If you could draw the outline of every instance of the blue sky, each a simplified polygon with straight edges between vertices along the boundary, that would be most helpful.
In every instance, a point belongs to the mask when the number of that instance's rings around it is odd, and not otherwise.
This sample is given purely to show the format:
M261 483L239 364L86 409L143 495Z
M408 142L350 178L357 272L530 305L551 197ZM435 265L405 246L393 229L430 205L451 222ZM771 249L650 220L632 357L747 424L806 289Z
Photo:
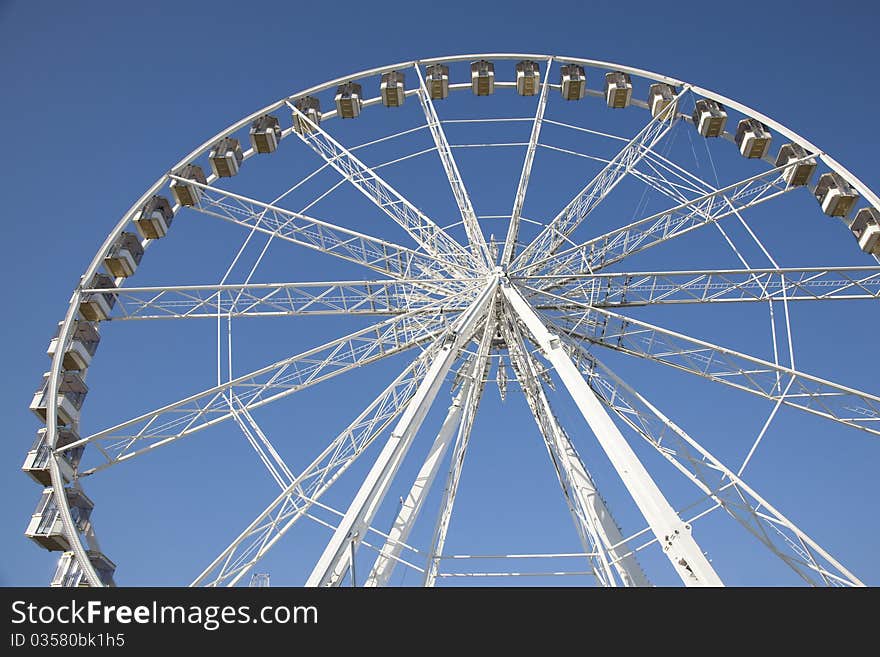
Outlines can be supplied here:
M39 424L26 406L48 362L44 350L80 274L120 215L162 172L197 145L237 119L285 95L348 73L396 61L472 52L536 52L614 61L688 80L757 108L823 148L875 190L880 189L876 158L877 56L873 47L878 6L867 2L815 2L673 6L649 2L596 2L543 7L530 3L443 3L439 8L392 2L351 5L228 2L70 3L0 1L0 119L6 128L7 159L0 185L4 206L2 268L8 281L5 370L0 389L7 428L0 449L2 585L44 585L55 561L21 536L40 491L18 468ZM118 562L121 584L184 584L277 493L233 426L187 439L163 453L129 464L86 486L96 501L95 521L106 553ZM754 476L769 498L869 584L880 583L875 473L880 451L875 437L784 412L755 464ZM516 393L503 406L491 385L475 432L462 486L451 551L576 551L577 543L533 423ZM90 378L86 420L94 430L212 384L213 324L162 322L108 326ZM653 365L609 358L611 364L723 457L741 458L770 408L751 398ZM301 466L404 366L397 360L299 394L256 415L294 468ZM798 356L804 369L875 393L876 304L858 302L827 308L797 306L793 313ZM133 284L208 283L218 280L244 236L240 230L193 215L148 256ZM798 199L779 217L775 210L756 215L760 232L785 266L872 264L805 199ZM294 317L273 325L243 325L239 372L284 357L364 324ZM794 583L729 520L714 514L696 528L724 578L733 583ZM640 317L766 357L766 310L702 314L703 308ZM471 189L479 213L509 212L522 152L497 150L485 157L462 152L461 170ZM289 246L270 250L262 280L366 278L370 275ZM590 177L580 163L540 157L526 212L550 212ZM265 563L276 584L301 582L327 533L310 525ZM451 207L435 162L388 170L393 185L419 199L430 215L442 215ZM265 199L317 163L313 155L292 142L275 162L240 178ZM628 500L583 427L572 431L613 509L632 531L641 528ZM333 122L334 133L351 145L395 130L416 116L414 103L395 115L374 108L361 122ZM701 241L645 258L644 267L736 266L715 237L711 250ZM649 198L641 209L625 191L596 222L664 208L661 199ZM709 176L708 160L683 131L672 153ZM487 99L496 115L528 116L533 105L507 94ZM343 191L327 212L364 208L356 193ZM659 583L676 583L661 556L645 556ZM694 494L664 470L671 499L684 503ZM560 395L555 408L569 427L577 424L576 410ZM464 127L449 131L452 142L476 142L480 134ZM425 447L442 412L430 416L421 443ZM391 159L395 147L370 153L371 163ZM729 153L727 176L748 170ZM350 487L369 464L362 462L345 477ZM342 485L331 503L344 509L347 489ZM380 527L391 523L393 507L379 516ZM442 105L440 118L463 115ZM467 96L461 111L475 106Z

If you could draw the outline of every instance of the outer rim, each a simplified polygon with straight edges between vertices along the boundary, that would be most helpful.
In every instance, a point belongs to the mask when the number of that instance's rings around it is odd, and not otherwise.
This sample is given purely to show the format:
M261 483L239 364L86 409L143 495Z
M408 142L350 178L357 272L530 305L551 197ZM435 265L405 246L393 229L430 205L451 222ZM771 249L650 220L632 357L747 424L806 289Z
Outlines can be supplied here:
M344 82L420 65L436 63L453 63L477 59L554 61L610 71L622 71L637 77L679 86L687 84L694 93L716 101L746 116L757 119L791 141L800 145L832 170L846 179L871 206L880 209L880 197L837 161L806 139L766 115L732 99L707 89L661 74L606 61L532 53L476 53L412 60L360 71L294 93L260 109L232 124L191 151L154 182L123 216L99 248L73 293L58 336L58 346L51 362L46 401L48 409L54 409L57 402L57 388L65 349L70 340L73 321L77 313L84 282L89 281L101 265L105 254L147 200L167 183L169 174L208 151L215 142L243 128L259 116L276 111L299 97L322 92ZM70 546L91 586L96 587L104 586L86 555L86 550L74 525L65 495L56 495L56 501ZM60 456L53 453L50 463L51 484L55 492L65 488L57 461ZM54 446L57 430L57 418L55 412L46 412L47 442ZM336 112L326 112L323 118L332 118ZM290 132L290 128L284 131L286 137Z

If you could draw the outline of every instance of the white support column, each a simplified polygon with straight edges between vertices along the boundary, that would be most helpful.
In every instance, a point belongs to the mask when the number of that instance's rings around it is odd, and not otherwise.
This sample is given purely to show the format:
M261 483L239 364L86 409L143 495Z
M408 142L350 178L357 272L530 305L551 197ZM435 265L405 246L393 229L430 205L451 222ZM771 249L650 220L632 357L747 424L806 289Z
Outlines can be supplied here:
M723 583L692 536L690 526L681 520L642 464L564 349L558 336L552 334L517 290L509 285L503 285L502 292L555 369L648 523L674 568L686 586L722 586Z
M447 335L447 339L432 362L426 375L392 433L389 439L363 483L309 577L305 586L333 586L339 584L350 565L349 541L354 540L358 544L365 534L417 432L435 399L443 380L454 362L460 349L473 334L493 299L498 286L497 274L474 303L455 323Z
M489 356L492 340L495 330L495 313L493 308L484 326L477 353L474 357L471 375L472 384L465 398L461 421L459 425L441 504L432 538L423 582L423 586L434 587L439 569L440 557L443 553L450 523L464 461L467 451L474 422L485 383L485 378L489 365ZM500 299L496 298L496 309Z
M505 336L513 362L519 362L519 366L514 368L523 390L557 473L586 553L596 553L598 557L591 560L599 582L607 586L617 586L611 567L613 566L625 586L652 586L649 580L627 545L621 532L570 439L556 418L538 375L538 366L528 351L516 325L505 328Z
M405 498L385 544L375 562L368 578L364 585L368 587L385 586L389 580L405 543L429 493L448 449L455 437L462 418L463 402L473 384L472 379L468 378L462 384L461 389L454 399L442 426L409 492Z

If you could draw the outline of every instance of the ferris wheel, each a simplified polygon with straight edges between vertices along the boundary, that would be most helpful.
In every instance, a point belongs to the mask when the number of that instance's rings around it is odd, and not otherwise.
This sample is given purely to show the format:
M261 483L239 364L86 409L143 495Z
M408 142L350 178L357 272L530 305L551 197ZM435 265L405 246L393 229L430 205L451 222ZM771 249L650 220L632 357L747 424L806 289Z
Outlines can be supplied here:
M43 423L22 469L44 488L25 535L60 557L52 586L111 586L125 555L104 554L97 533L134 532L140 521L101 517L85 489L108 472L153 464L157 455L231 426L251 447L275 490L252 521L222 528L227 538L187 583L200 586L237 585L265 567L266 555L311 522L325 537L303 583L309 586L388 586L404 570L413 582L431 587L447 578L522 576L525 568L452 572L450 564L474 563L480 555L449 553L463 481L485 474L466 467L468 453L483 435L473 429L490 382L505 404L522 404L534 421L516 440L537 440L579 549L567 554L494 554L495 563L548 558L579 564L543 575L573 575L601 586L651 586L664 568L687 586L722 586L724 567L705 546L708 518L722 519L798 581L811 585L862 586L848 567L845 540L832 551L813 538L822 527L796 525L797 511L776 504L748 477L787 412L819 434L826 425L869 439L880 434L880 393L806 371L795 362L796 307L811 305L844 319L854 304L874 310L880 286L880 199L827 153L767 116L712 91L663 75L608 62L550 55L493 53L422 59L366 70L292 94L237 121L190 152L147 189L109 233L87 266L47 352L52 362L30 406ZM185 391L168 386L143 397L161 401L121 418L108 403L83 415L90 387L125 387L134 398L154 382L108 369L85 382L100 343L124 338L129 326L195 327L217 351L204 386ZM375 369L369 404L353 411L338 400L322 444L291 464L259 413L271 408L290 418L309 411L295 405L299 392ZM651 373L667 370L715 393L760 404L759 432L743 436L735 451L687 430ZM783 267L766 239L766 212L820 227L833 250L850 258L837 267L814 261ZM263 328L282 321L291 333L320 317L334 321L336 335L313 331L315 346L278 355L251 370L238 365L238 350L261 339ZM703 313L724 311L726 325L748 315L748 335L734 345L708 338ZM137 286L137 276L177 238L181 247L163 261L162 284ZM810 232L772 227L789 264ZM665 490L671 472L697 502L684 506ZM305 252L310 275L272 283ZM212 253L231 240L233 257L217 271ZM508 198L505 209L488 211L482 195ZM223 232L198 243L192 226ZM268 255L283 247L284 256L269 267ZM328 490L349 486L331 505Z

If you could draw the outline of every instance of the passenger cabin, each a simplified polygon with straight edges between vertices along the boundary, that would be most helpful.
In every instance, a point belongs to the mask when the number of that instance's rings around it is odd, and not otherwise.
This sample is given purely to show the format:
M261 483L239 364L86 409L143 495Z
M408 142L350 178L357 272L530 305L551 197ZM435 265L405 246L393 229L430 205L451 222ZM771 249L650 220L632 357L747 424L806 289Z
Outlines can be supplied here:
M134 274L142 259L144 251L137 234L129 232L122 232L117 238L104 260L104 267L115 277L127 278Z
M572 64L562 65L560 75L561 95L566 100L580 100L584 98L586 90L586 78L584 68L581 66Z
M243 152L238 139L230 137L224 137L215 144L209 154L209 159L213 173L219 177L231 177L237 174L243 161Z
M357 118L361 111L363 105L362 92L362 87L359 83L353 82L348 82L338 86L335 101L338 117L345 119Z
M708 138L713 137L720 137L724 132L728 117L727 113L722 105L715 101L707 99L701 99L696 102L694 111L692 117L694 125L699 133L703 136Z
M850 227L859 244L860 248L866 253L880 256L880 210L873 207L867 207L860 210L857 214Z
M491 95L494 91L495 77L494 64L486 60L480 60L471 63L471 73L472 93L478 96L486 96Z
M440 100L448 98L449 88L449 67L443 64L434 64L426 67L426 73L425 82L429 95L432 100Z
M633 88L630 75L619 71L612 71L605 74L605 94L607 107L620 109L628 107L631 101L632 93Z
M201 188L187 182L189 180L205 185L207 181L203 170L199 165L189 164L181 168L175 175L186 180L173 180L170 185L173 194L177 202L183 206L195 206L199 201L201 194Z
M399 107L403 105L405 98L405 75L397 71L392 71L381 75L380 92L383 104L387 107Z
M78 372L61 372L59 379L58 392L56 396L57 420L60 425L71 425L77 422L86 396L88 392L88 388ZM44 423L47 419L48 387L50 373L46 372L43 376L41 385L34 395L30 408Z
M158 239L164 237L173 220L173 211L169 202L165 197L154 195L143 206L134 221L137 229L141 236L146 239Z
M62 358L62 369L67 370L85 370L90 364L100 342L100 337L96 323L81 320L74 320L72 335ZM59 322L54 335L48 346L47 355L53 359L58 348L60 331L64 322Z
M776 167L787 166L783 171L783 177L786 181L788 185L793 187L807 185L814 173L817 167L817 162L814 158L804 159L808 154L806 150L798 144L794 143L789 143L781 147L775 163ZM790 162L794 162L798 160L804 161L788 166Z
M48 429L44 427L38 430L35 440L25 459L22 470L37 482L44 486L52 486L49 462L53 452L53 447L47 443ZM59 470L64 482L68 483L72 480L74 473L80 462L84 451L84 445L58 452L61 457L58 461ZM65 428L57 428L56 449L62 448L79 440L79 435L71 429Z
M756 119L750 118L746 118L741 120L738 124L735 136L735 141L743 157L751 159L760 159L766 156L770 146L772 136L766 126Z
M538 63L530 60L524 60L517 63L515 68L516 72L516 83L517 93L522 96L532 96L537 94L540 86L540 69Z
M253 120L249 133L249 139L254 152L262 154L269 154L275 152L282 137L282 132L277 117L270 115L264 115Z
M70 549L70 545L64 532L62 519L52 487L46 487L28 525L24 535L46 549L52 551L62 551ZM85 532L89 525L89 518L94 507L93 503L82 490L74 488L65 488L64 491L76 531Z
M298 112L304 115L308 121L304 120L297 112L293 112L293 122L294 130L299 134L307 134L313 131L315 127L320 125L321 119L320 102L318 98L311 96L306 96L296 100L294 106Z
M673 103L677 94L676 89L671 85L664 83L656 83L649 86L648 104L653 117L656 118ZM664 120L670 119L675 113L675 108L664 116Z
M847 217L860 197L856 190L836 172L829 172L820 176L814 193L824 213L829 216Z
M86 292L80 299L79 313L88 321L103 321L108 319L117 299L117 294L113 292ZM116 288L113 278L98 271L84 288L89 290L102 289L110 290Z
M78 587L89 587L89 583L82 568L77 560L75 553L70 550L63 553L59 559L58 565L50 584L51 587L73 588ZM91 564L103 585L108 586L115 586L113 576L115 572L116 565L101 552L94 550L87 550L86 554Z

